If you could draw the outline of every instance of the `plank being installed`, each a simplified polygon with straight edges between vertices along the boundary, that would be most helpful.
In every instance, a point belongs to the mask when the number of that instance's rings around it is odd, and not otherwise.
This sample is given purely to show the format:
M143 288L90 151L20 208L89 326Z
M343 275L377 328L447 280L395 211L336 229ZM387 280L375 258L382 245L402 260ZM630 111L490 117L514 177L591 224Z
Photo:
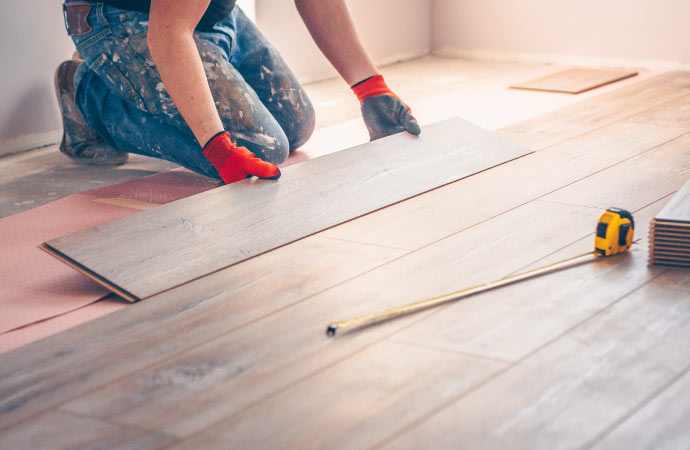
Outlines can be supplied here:
M513 89L520 89L575 94L584 92L612 83L632 77L638 74L637 71L626 69L598 69L581 67L579 68L573 68L544 76L509 86Z
M131 301L146 298L333 226L522 156L530 152L504 138L458 118L426 126L419 138L398 134L286 168L279 182L249 180L218 188L147 211L47 242L43 247L62 260L86 273L116 293Z

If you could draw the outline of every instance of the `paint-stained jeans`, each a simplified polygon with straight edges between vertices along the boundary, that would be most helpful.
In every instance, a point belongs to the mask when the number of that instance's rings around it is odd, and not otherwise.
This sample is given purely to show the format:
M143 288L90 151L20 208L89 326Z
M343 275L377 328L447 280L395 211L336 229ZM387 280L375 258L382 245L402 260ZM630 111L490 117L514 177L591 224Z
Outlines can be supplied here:
M85 60L75 75L76 103L87 123L117 150L145 155L172 161L204 175L219 178L218 173L200 152L202 143L198 143L165 89L147 47L148 16L142 13L122 10L94 3L87 19L92 31L84 35L72 37L80 54ZM237 6L228 18L216 25L213 32L195 32L195 39L222 122L238 145L244 146L261 158L276 164L284 161L290 152L307 141L314 129L314 110L306 94L279 54Z

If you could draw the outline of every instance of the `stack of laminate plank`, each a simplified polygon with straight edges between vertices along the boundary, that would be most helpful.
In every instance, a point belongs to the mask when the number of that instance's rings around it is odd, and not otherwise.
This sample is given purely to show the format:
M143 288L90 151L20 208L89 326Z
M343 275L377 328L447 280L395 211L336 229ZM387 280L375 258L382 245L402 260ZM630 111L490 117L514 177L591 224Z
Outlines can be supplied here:
M651 222L650 233L649 262L655 265L686 267L690 268L690 180L679 190L669 202Z

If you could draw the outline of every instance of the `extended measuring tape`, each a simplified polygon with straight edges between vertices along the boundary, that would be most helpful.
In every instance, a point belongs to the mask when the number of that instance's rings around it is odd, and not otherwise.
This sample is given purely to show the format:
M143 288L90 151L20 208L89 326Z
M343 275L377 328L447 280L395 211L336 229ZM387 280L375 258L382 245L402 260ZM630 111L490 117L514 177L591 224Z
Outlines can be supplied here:
M597 223L595 238L595 247L593 251L545 266L465 289L441 296L428 299L400 307L352 319L332 323L328 325L326 332L328 336L335 336L338 330L351 330L361 328L443 304L458 300L465 297L483 292L530 278L555 271L601 257L606 257L622 253L628 250L633 245L634 225L634 219L628 211L617 208L608 208L602 215Z

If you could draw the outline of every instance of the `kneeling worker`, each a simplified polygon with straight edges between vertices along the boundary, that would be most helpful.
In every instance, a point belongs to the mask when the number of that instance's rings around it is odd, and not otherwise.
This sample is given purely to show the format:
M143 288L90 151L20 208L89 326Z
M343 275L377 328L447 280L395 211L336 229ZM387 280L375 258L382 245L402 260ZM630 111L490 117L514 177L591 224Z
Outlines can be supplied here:
M92 165L115 165L124 163L130 152L172 161L196 172L231 183L252 176L277 180L281 173L276 166L311 136L315 121L313 107L305 92L279 54L232 0L102 0L98 2L67 0L64 6L66 27L83 59L63 62L56 72L56 87L63 117L64 134L60 150L76 162ZM362 113L372 140L403 131L419 134L420 130L407 105L388 88L359 41L344 0L295 0L298 11L316 43L360 100Z

